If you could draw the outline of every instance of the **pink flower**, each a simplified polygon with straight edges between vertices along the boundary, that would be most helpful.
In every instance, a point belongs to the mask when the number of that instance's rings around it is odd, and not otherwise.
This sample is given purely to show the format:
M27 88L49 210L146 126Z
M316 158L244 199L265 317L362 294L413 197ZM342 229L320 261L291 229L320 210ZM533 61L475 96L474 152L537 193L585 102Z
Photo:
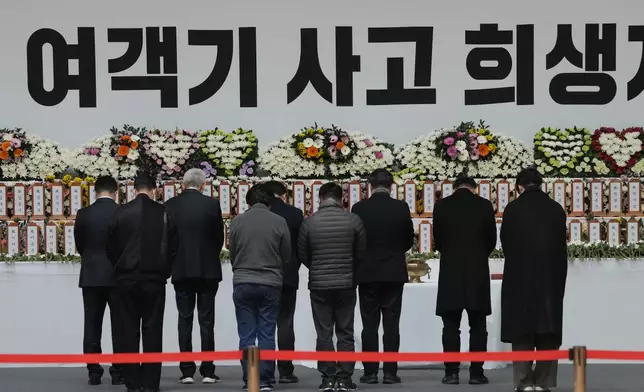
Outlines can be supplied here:
M330 138L330 143L336 143L338 141L338 137L335 135L331 135Z
M21 141L19 139L13 138L11 141L11 146L14 148L19 148L21 145Z
M475 140L471 140L469 145L471 149L477 149L478 147L478 141L474 139ZM477 154L478 156L478 152L477 150Z
M349 137L345 135L344 134L341 138L342 141L345 145L349 143Z
M372 147L373 145L372 141L369 139L364 139L363 141L366 145L368 147Z
M180 166L181 165L185 164L185 160L184 159L180 159L179 162Z
M478 160L479 156L479 153L477 148L473 148L470 152L470 156L471 160Z
M331 146L328 148L328 152L330 156L335 156L337 152L337 150L335 146Z
M377 159L382 159L383 157L383 156L382 152L378 151L377 152L376 150L375 155Z
M444 144L448 146L452 146L453 145L455 141L453 137L448 137L444 139Z
M457 135L458 138L462 138L464 134L462 133L464 132L458 132Z
M450 146L447 150L448 157L449 156L451 159L455 159L458 153L456 147L454 146ZM452 141L453 143L453 138Z
M474 133L471 133L468 135L470 139L472 139L476 140L478 138L478 134Z
M161 165L163 163L161 159L157 159L156 162L157 164Z

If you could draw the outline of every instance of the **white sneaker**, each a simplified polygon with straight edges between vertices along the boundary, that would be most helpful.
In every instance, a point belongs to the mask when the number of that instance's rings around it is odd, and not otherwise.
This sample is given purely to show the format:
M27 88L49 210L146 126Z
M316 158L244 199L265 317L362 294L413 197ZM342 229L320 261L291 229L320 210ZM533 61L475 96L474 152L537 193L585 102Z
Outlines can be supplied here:
M212 384L219 383L220 381L219 377L215 376L213 377L203 377L202 382L204 384Z
M522 389L516 388L513 390L517 391L531 392L535 391L535 388L533 386L528 386L524 387L520 388ZM542 389L541 391L543 391Z
M182 377L179 382L182 384L194 384L194 378L190 377Z
M551 390L549 389L537 386L535 388L534 386L534 391L539 392L548 392Z

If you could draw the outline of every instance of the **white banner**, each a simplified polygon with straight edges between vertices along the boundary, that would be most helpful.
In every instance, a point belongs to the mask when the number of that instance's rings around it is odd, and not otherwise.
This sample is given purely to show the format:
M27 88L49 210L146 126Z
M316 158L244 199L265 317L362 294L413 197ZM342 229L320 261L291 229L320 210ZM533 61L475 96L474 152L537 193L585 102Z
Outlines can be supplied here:
M130 124L171 129L177 126L188 129L218 128L229 130L242 127L255 130L262 145L288 135L314 122L358 130L401 144L429 130L483 118L498 131L530 142L538 128L609 125L618 128L641 123L640 109L644 100L644 74L640 70L644 36L643 3L621 0L612 1L582 0L529 2L509 0L431 2L423 0L394 1L368 0L311 2L296 0L263 1L255 0L220 1L192 0L189 5L169 0L90 2L81 0L47 1L15 1L0 12L0 45L3 59L0 77L0 103L3 126L20 127L71 147L105 133L112 125Z

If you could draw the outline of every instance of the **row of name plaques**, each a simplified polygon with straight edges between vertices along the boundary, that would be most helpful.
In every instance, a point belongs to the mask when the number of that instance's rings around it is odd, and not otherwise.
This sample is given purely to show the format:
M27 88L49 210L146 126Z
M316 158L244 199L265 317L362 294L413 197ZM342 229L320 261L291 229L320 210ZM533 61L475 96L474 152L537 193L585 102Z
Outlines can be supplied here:
M549 184L543 184L543 190L550 193L552 198L564 207L570 206L570 216L584 216L589 212L596 216L622 216L624 209L624 194L621 180L608 181L592 180L588 182L588 189L582 180L572 180L569 185L571 190L569 198L566 191L567 184L562 179ZM65 194L64 186L59 183L48 184L36 183L28 185L18 183L13 185L13 217L25 219L27 215L27 208L31 207L31 219L44 219L46 215L46 192L50 192L51 212L51 219L62 219L66 217L64 205L67 197L69 204L69 217L74 218L79 209L83 207L82 188L80 184L69 185L69 195ZM424 181L420 195L422 202L422 210L419 215L416 207L418 194L416 182L408 181L402 185L404 198L413 216L431 217L438 193L444 198L453 193L453 184L448 181L439 182ZM235 188L237 204L232 201L233 189L230 183L223 181L216 188L223 216L230 217L233 213L240 214L247 210L246 195L252 184L240 181ZM478 183L478 192L480 196L492 201L492 189L496 187L495 209L500 217L514 192L515 197L517 192L507 180L501 180L493 184L489 181L483 180ZM304 182L298 181L292 185L292 204L306 213L318 211L319 205L319 188L324 184L320 181L313 181L310 186L311 194L310 207L306 199L307 186ZM626 215L642 215L641 202L641 181L634 179L627 182ZM350 208L362 198L362 184L358 182L348 183L347 197ZM8 215L7 201L8 187L4 184L0 184L0 219L6 219ZM160 190L165 201L175 196L177 188L174 182L165 182ZM135 196L134 183L126 183L125 188L125 202L131 201ZM213 185L209 184L203 190L204 194L211 197L215 194ZM398 198L399 188L398 184L393 184L390 191L393 198ZM89 203L96 201L93 185L89 185ZM604 202L604 190L608 187L608 207ZM371 187L367 184L367 197L371 196ZM31 206L27 205L27 194L31 196ZM587 191L589 202L588 207L586 201Z

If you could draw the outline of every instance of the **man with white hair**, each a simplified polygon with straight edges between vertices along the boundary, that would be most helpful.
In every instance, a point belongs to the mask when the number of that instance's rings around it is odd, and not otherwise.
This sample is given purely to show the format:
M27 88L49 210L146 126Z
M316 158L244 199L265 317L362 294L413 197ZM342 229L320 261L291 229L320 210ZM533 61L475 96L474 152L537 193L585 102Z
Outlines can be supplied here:
M224 228L219 201L201 193L206 181L205 173L201 169L193 168L186 172L183 179L183 193L167 201L166 205L176 218L176 224L179 241L178 254L172 269L172 280L175 290L178 313L178 324L179 346L181 352L192 352L192 335L194 310L196 304L201 336L201 351L214 351L215 347L214 329L215 307L215 297L222 274L220 255L224 242ZM215 374L215 365L211 362L202 362L199 370L204 384L213 384L220 381ZM197 365L193 362L181 362L180 367L182 375L179 381L183 384L193 384Z

